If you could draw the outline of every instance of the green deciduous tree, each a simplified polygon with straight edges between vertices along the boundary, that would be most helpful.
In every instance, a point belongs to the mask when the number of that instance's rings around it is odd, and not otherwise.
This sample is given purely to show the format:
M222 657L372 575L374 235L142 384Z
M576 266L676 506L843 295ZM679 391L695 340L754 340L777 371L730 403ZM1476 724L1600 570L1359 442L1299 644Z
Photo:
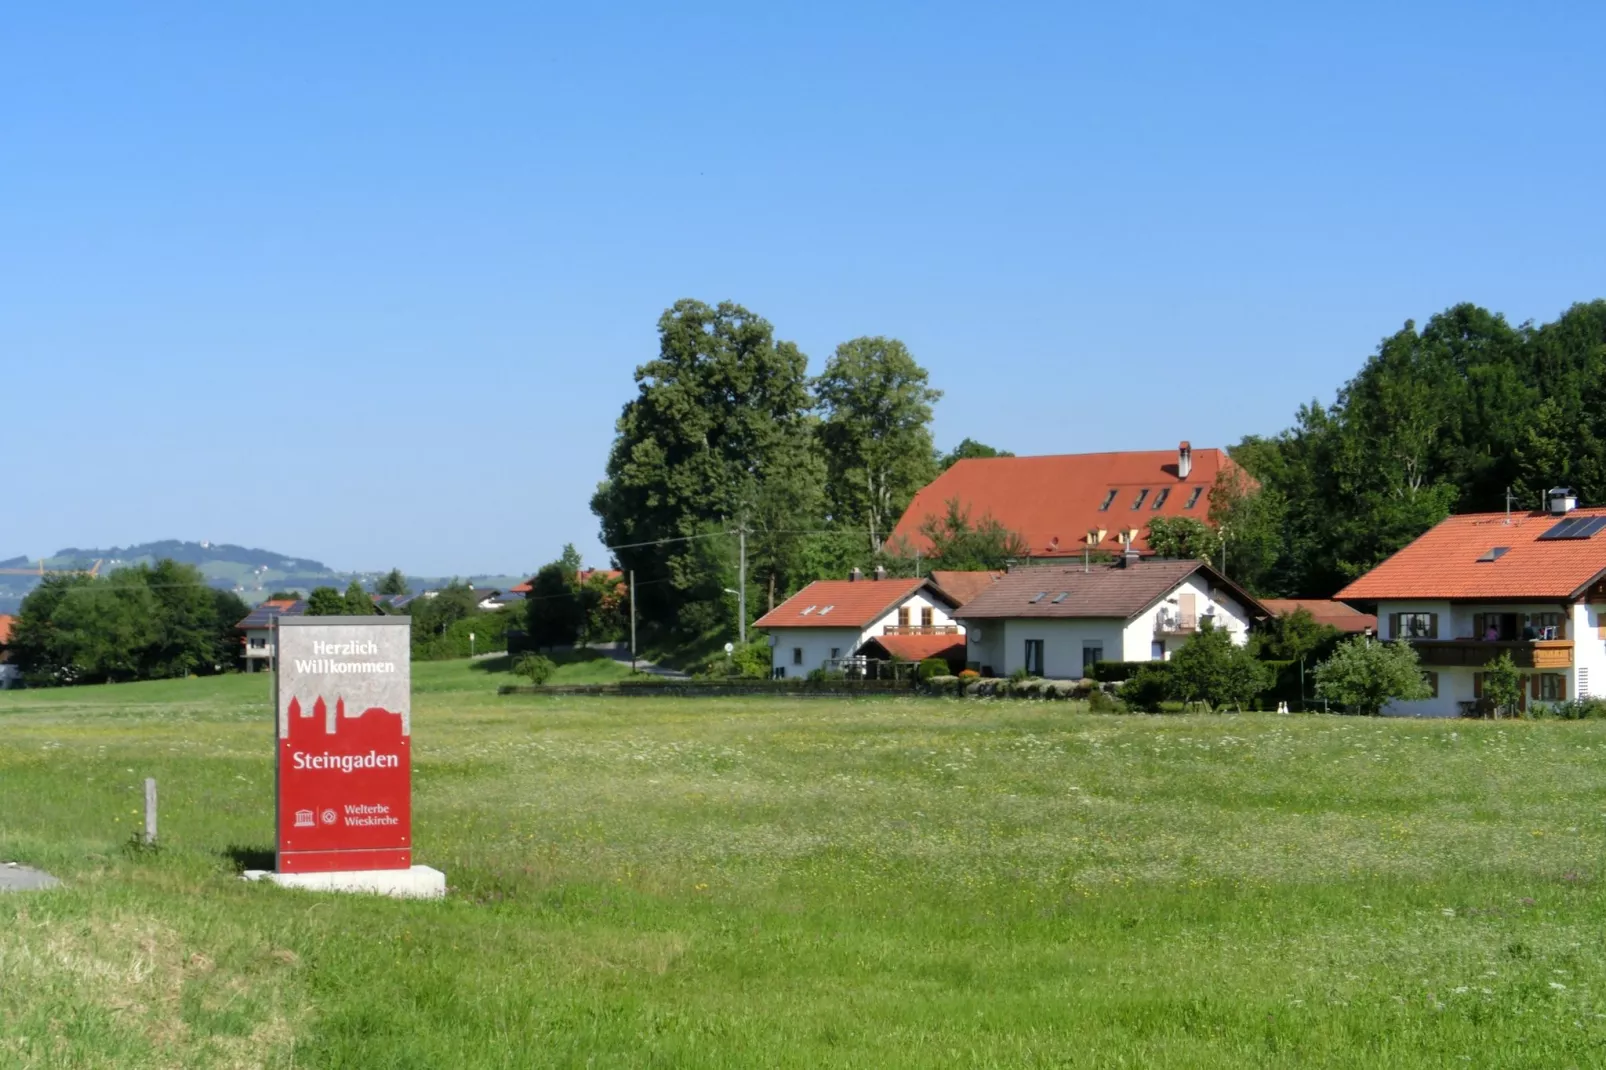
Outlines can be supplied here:
M1362 635L1339 644L1330 656L1315 669L1315 683L1318 696L1355 714L1375 716L1391 701L1413 701L1430 697L1431 691L1424 680L1416 652L1408 643L1376 641Z
M333 616L344 615L348 611L344 597L335 588L327 586L319 586L311 592L307 600L306 616Z
M940 470L945 471L960 460L1015 456L1011 451L1001 450L967 437L948 453L942 456L938 462Z
M1177 696L1187 702L1200 701L1217 708L1229 705L1239 709L1250 703L1271 684L1271 670L1247 649L1233 642L1229 633L1207 620L1201 622L1200 631L1190 637L1170 659L1170 680Z
M344 612L349 615L372 615L374 611L374 604L372 598L363 588L359 580L353 579L350 583L343 597Z
M1195 517L1162 517L1154 517L1149 523L1148 546L1156 555L1164 558L1214 560L1219 560L1220 539L1215 529Z
M162 558L156 564L119 569L103 577L47 576L23 602L8 651L29 684L37 686L163 678L212 673L235 666L240 656L238 622L248 611L233 593L212 589L196 567Z
M1338 629L1319 623L1308 609L1300 608L1276 618L1261 635L1261 651L1273 659L1292 662L1330 651L1343 636Z
M818 436L825 459L828 503L832 518L865 531L872 551L879 548L914 494L938 474L929 427L933 406L942 393L930 387L928 373L913 358L902 341L881 337L864 337L840 344L813 385L820 417Z
M1482 698L1492 709L1496 717L1503 715L1516 716L1522 696L1522 677L1509 652L1503 652L1483 668Z
M643 613L656 622L676 623L691 603L703 603L715 614L727 613L724 590L735 576L712 575L703 567L696 541L733 538L723 534L744 525L773 537L769 550L757 545L749 580L758 587L787 591L799 554L784 532L807 531L818 525L825 467L815 447L804 356L791 342L776 342L771 324L738 305L681 300L659 320L659 355L636 369L637 395L623 407L607 464L607 477L591 501L601 523L603 543L615 547L619 567L636 571Z
M987 570L1004 568L1012 562L1027 557L1030 549L1021 535L1006 528L989 514L973 522L969 511L955 498L947 503L945 512L928 517L921 525L920 531L930 544L930 567L959 570Z
M567 646L577 642L585 622L585 610L581 600L576 574L561 559L543 566L533 579L525 604L525 630L530 642L539 647Z

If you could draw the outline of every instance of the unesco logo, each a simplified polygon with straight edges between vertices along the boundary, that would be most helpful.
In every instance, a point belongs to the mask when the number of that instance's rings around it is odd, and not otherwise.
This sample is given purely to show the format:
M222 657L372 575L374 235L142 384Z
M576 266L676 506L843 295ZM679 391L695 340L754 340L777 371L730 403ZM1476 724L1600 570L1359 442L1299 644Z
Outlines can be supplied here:
M321 817L324 824L334 824L337 820L337 813L333 808L323 810Z

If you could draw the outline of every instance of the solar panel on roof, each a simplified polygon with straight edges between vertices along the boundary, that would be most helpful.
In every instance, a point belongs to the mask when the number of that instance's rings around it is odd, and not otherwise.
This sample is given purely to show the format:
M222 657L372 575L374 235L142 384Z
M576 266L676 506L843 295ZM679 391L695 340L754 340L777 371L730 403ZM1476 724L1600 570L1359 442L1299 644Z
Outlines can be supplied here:
M1606 517L1593 517L1587 519L1584 523L1574 534L1574 538L1590 538L1606 528Z
M1538 537L1538 541L1547 541L1571 539L1577 537L1574 533L1588 518L1569 518L1558 522Z

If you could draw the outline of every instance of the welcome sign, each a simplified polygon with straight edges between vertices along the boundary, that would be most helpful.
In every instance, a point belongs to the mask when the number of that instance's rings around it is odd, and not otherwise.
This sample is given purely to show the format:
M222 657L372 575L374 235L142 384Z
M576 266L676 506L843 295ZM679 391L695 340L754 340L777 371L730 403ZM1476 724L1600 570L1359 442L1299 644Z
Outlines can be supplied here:
M410 618L404 616L279 617L276 631L277 791L277 873L408 869L411 865Z

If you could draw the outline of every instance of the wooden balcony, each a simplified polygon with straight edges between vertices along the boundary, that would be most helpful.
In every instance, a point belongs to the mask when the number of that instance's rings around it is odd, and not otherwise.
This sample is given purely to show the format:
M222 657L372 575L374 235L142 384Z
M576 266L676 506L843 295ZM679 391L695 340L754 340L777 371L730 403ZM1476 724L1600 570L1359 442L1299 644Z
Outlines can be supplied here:
M1517 668L1542 670L1571 668L1573 661L1573 641L1564 639L1493 641L1469 639L1449 640L1413 640L1412 645L1417 652L1422 665L1429 667L1464 667L1481 668L1508 652Z
M883 635L923 636L942 635L957 635L962 634L958 625L885 625L883 629Z

